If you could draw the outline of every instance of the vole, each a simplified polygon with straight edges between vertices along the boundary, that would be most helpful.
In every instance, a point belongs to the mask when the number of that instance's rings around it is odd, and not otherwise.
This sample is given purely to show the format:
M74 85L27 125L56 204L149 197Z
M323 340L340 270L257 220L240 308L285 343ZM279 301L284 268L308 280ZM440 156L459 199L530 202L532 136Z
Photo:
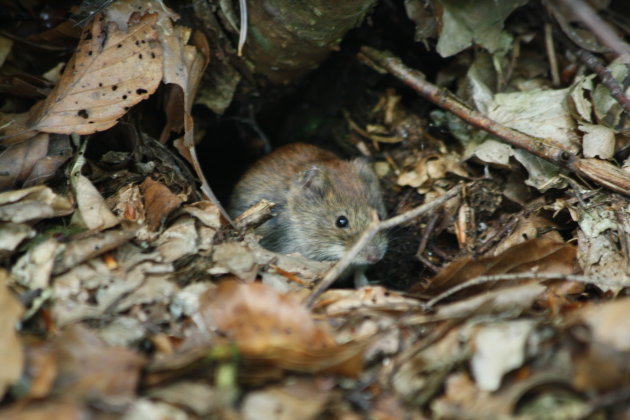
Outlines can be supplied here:
M333 153L311 145L300 143L293 143L277 149L256 162L243 176L237 184L232 194L228 209L230 216L234 218L263 198L276 204L274 211L275 216L257 228L256 232L263 236L261 243L267 249L281 253L297 252L306 257L319 261L338 260L355 243L371 221L372 211L376 211L381 219L386 216L378 179L368 162L360 158L349 161L340 159ZM353 263L355 268L375 263L382 259L387 249L388 241L385 233L379 232L365 249L358 255Z

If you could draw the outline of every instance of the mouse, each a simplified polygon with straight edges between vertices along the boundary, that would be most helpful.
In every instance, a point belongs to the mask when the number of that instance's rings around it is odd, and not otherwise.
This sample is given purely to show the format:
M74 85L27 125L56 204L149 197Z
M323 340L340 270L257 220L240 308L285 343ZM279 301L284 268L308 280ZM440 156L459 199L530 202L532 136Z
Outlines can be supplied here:
M257 161L238 181L230 198L228 214L234 218L263 199L275 203L272 218L255 229L262 237L260 244L271 251L287 254L296 252L308 258L320 261L334 261L340 259L355 243L371 222L374 210L382 221L386 215L379 180L368 161L363 158L344 160L327 150L306 143L291 143L275 150ZM368 266L381 260L387 251L388 239L385 232L378 232L373 239L353 261L351 267L355 273L355 283L361 285L366 283L363 273Z

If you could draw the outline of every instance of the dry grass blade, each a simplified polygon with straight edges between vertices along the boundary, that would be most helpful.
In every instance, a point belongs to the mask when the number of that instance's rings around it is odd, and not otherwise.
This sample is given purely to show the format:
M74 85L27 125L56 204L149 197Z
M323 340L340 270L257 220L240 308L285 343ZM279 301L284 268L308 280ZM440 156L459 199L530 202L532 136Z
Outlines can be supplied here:
M141 17L135 14L130 17L129 27L126 32L119 29L116 24L106 22L103 16L97 16L90 27L85 30L77 50L67 66L59 83L44 102L40 103L33 108L29 121L30 128L51 133L76 134L90 134L110 128L134 105L150 96L157 88L162 78L162 48L157 39L157 33L154 28L158 14L148 14Z

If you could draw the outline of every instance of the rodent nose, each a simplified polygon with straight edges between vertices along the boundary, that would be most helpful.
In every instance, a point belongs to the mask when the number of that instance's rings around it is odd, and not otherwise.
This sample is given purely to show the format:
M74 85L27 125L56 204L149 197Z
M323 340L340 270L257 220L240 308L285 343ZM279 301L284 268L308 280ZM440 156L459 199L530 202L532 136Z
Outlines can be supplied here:
M377 249L372 249L367 252L365 257L367 261L371 264L373 264L381 260L383 256L383 252Z

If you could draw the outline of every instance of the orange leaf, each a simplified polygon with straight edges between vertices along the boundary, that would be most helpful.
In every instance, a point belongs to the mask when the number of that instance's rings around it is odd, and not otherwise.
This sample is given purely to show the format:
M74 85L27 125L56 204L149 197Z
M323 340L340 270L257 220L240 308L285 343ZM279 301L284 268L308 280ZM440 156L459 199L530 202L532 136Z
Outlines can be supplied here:
M365 343L353 343L346 345L337 345L332 336L316 324L308 310L289 296L280 294L269 286L258 283L242 284L235 281L225 281L219 285L218 290L211 290L202 297L200 313L206 325L212 325L237 344L242 355L249 361L302 372L329 372L352 376L358 375L362 368L362 355Z

